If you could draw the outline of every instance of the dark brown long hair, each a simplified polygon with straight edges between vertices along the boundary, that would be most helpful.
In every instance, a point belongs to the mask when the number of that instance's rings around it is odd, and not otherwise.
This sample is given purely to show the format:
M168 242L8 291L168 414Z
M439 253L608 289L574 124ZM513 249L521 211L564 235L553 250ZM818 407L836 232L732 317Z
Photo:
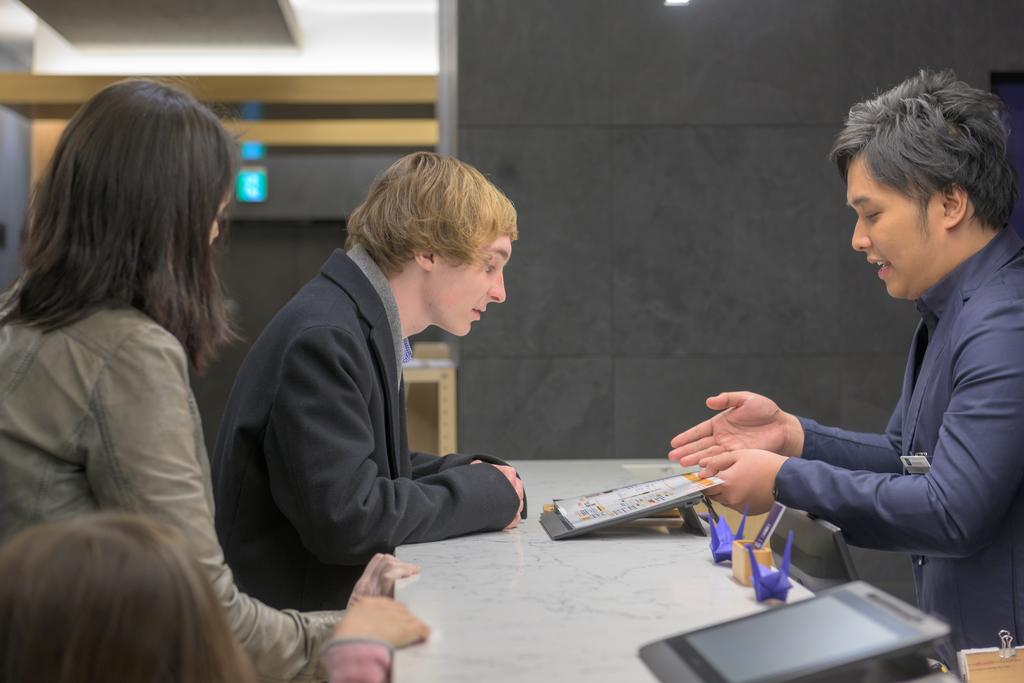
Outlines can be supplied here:
M230 633L225 616L209 582L183 537L171 527L132 514L101 513L36 525L16 535L0 549L0 683L43 681L50 683L121 683L127 681L148 681L164 683L252 683L255 679L250 663Z
M212 358L216 347L234 336L226 316L210 235L237 168L236 145L214 114L186 92L166 84L143 80L127 80L105 87L79 109L62 134L51 161L33 192L22 255L25 273L15 286L0 325L19 321L49 331L70 324L101 308L135 307L179 338L194 368L201 372Z

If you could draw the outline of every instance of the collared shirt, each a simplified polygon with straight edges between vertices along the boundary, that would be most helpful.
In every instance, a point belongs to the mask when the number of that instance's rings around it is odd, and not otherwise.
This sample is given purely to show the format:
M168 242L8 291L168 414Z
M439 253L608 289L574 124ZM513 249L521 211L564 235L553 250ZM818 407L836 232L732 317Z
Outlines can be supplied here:
M909 355L901 396L884 434L866 434L825 427L802 418L805 434L803 458L791 458L781 467L776 482L779 501L834 522L854 545L914 553L919 606L951 623L953 648L990 646L1000 628L1024 632L1024 329L1024 242L1008 227L929 290L917 301L923 317ZM899 455L927 452L932 467L926 475L903 475ZM951 664L952 649L944 648L943 657Z
M380 298L385 310L391 331L397 365L397 374L400 386L402 379L402 365L412 359L411 347L407 339L403 338L398 306L388 280L377 264L362 246L358 245L346 253L368 279Z

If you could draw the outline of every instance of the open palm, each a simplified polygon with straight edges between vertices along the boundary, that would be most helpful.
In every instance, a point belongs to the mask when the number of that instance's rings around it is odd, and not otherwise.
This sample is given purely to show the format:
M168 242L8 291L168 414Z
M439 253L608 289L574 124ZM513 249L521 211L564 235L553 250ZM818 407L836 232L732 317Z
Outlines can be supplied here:
M789 444L793 418L779 408L775 402L764 396L750 392L729 392L707 399L708 408L721 411L711 418L677 435L671 442L673 450L667 455L670 459L679 461L682 466L698 465L702 459L724 452L745 449L760 449L784 454Z

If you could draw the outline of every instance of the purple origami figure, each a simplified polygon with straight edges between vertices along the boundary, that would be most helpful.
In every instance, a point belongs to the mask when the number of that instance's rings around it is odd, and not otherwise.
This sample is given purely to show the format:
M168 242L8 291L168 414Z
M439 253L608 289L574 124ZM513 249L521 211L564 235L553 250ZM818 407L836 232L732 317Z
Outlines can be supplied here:
M734 535L723 515L717 518L713 524L709 525L710 539L710 547L714 562L718 564L731 559L732 555L732 547L735 540L742 538L749 508L745 507L742 519Z
M751 577L757 601L762 602L769 599L775 599L785 602L791 586L788 574L794 533L791 529L788 534L783 560L780 569L762 566L756 561L752 545L747 545L751 566Z

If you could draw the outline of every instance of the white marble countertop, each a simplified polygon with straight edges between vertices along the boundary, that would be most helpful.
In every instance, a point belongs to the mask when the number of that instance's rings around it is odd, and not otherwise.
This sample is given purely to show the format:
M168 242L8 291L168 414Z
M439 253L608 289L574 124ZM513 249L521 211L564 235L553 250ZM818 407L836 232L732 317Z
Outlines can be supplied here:
M395 595L434 629L428 642L398 652L394 666L394 680L400 683L507 681L517 683L538 681L630 683L655 680L637 656L639 646L675 633L733 618L761 609L751 590L733 581L729 566L712 564L707 539L658 527L611 530L557 542L550 540L538 521L544 502L678 473L680 469L663 461L562 460L514 462L526 485L530 516L517 529L399 547L399 558L422 565L422 575L400 582ZM794 584L789 600L810 596L808 590Z

